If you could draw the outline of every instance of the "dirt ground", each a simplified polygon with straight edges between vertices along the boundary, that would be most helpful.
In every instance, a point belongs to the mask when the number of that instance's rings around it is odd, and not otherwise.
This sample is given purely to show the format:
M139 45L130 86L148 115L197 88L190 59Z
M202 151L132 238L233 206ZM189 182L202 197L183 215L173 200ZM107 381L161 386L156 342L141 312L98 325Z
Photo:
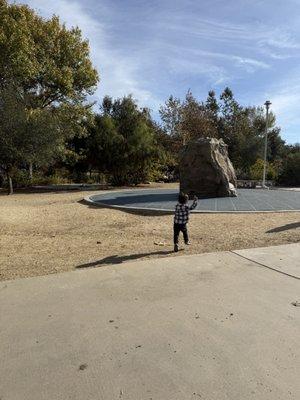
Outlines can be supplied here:
M189 226L192 245L188 247L181 246L182 251L175 255L172 251L172 215L154 216L142 216L111 209L95 208L81 202L83 198L92 192L75 192L39 193L17 194L10 196L0 195L0 280L34 276L86 268L99 267L110 264L145 258L208 252L284 244L300 241L300 212L290 213L242 214L192 214Z

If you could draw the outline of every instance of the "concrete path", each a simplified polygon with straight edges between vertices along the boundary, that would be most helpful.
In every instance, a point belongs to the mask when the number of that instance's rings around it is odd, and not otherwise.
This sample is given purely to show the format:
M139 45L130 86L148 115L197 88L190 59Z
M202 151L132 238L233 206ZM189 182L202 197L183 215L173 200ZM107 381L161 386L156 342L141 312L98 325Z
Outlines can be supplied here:
M249 400L298 400L300 396L300 308L291 304L300 300L300 280L289 275L299 275L300 263L300 244L271 248L167 258L124 264L49 276L4 282L0 283L0 400L185 400ZM278 272L269 268L279 268Z
M287 246L286 245L263 248L251 249L239 250L233 252L244 257L250 259L256 263L259 263L271 269L274 269L284 274L294 276L300 278L300 247L299 243L295 243Z

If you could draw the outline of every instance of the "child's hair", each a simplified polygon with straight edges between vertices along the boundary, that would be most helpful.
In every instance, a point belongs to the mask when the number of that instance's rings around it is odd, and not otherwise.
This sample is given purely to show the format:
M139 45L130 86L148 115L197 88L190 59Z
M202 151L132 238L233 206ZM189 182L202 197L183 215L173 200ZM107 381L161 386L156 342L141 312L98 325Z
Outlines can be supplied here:
M184 204L188 202L189 198L189 196L188 195L183 193L184 192L180 192L178 197L178 201L180 204Z

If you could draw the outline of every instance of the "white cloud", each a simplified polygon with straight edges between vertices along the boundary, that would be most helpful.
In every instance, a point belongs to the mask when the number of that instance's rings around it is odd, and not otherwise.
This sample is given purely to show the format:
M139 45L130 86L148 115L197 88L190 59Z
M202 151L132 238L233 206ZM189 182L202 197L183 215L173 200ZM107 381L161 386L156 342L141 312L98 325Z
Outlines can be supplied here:
M194 18L191 17L188 24L182 24L182 15L175 15L167 24L167 28L174 31L180 31L184 34L194 37L198 37L220 43L226 42L230 45L236 45L242 49L247 49L256 52L258 50L265 55L275 59L287 58L296 54L287 54L287 51L299 49L300 44L289 30L289 27L280 26L271 28L267 23L246 23L240 24L229 22L220 21L216 19ZM165 20L161 25L162 30L165 25Z
M263 45L279 49L299 49L300 45L291 35L286 33L279 30L272 31L271 37L269 37L260 40L260 44Z
M58 15L62 22L66 23L67 27L78 26L81 30L84 37L89 39L91 51L91 58L100 75L100 81L94 97L100 99L107 94L113 97L121 97L128 94L132 94L137 99L141 105L152 108L157 107L160 102L153 93L143 87L143 83L142 76L140 72L141 66L141 60L134 56L126 56L119 54L118 50L113 48L111 44L107 26L110 15L110 10L103 1L97 3L99 7L101 2L101 16L98 12L95 16L83 4L78 1L70 0L53 0L50 2L47 0L28 0L25 2L45 17L50 17L54 14Z
M227 82L230 78L226 71L223 67L215 65L207 59L202 59L198 61L193 57L184 56L180 55L180 51L177 49L173 49L172 53L173 54L169 56L167 61L169 74L180 74L187 77L187 79L192 76L196 76L198 77L203 76L208 83L213 86L216 86L221 84Z
M214 52L204 52L202 51L201 53L210 57L215 58L219 58L230 61L234 64L239 67L244 67L247 71L248 72L254 72L258 69L265 69L270 68L270 65L263 61L251 58L240 56L234 54L230 54Z
M274 85L265 95L265 99L267 98L271 100L272 104L271 108L275 113L277 119L277 123L282 127L282 132L287 138L289 142L300 142L300 115L299 111L300 99L300 75L294 74L296 75L286 78L279 83ZM291 132L288 134L285 132Z

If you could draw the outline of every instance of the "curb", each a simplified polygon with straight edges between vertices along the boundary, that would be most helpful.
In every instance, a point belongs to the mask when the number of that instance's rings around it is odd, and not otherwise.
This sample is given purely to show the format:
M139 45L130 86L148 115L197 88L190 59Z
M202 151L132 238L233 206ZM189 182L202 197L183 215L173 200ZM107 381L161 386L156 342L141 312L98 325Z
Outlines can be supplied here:
M83 197L84 202L94 207L114 209L135 213L147 213L151 214L155 213L166 214L173 214L174 210L159 208L137 207L124 206L101 203L101 201L95 201L91 199L94 195L90 196ZM296 210L263 210L259 211L251 210L240 211L236 210L225 211L205 210L192 210L191 213L198 214L258 214L281 213L289 213L300 212L300 209ZM135 190L140 190L138 189L132 189Z

